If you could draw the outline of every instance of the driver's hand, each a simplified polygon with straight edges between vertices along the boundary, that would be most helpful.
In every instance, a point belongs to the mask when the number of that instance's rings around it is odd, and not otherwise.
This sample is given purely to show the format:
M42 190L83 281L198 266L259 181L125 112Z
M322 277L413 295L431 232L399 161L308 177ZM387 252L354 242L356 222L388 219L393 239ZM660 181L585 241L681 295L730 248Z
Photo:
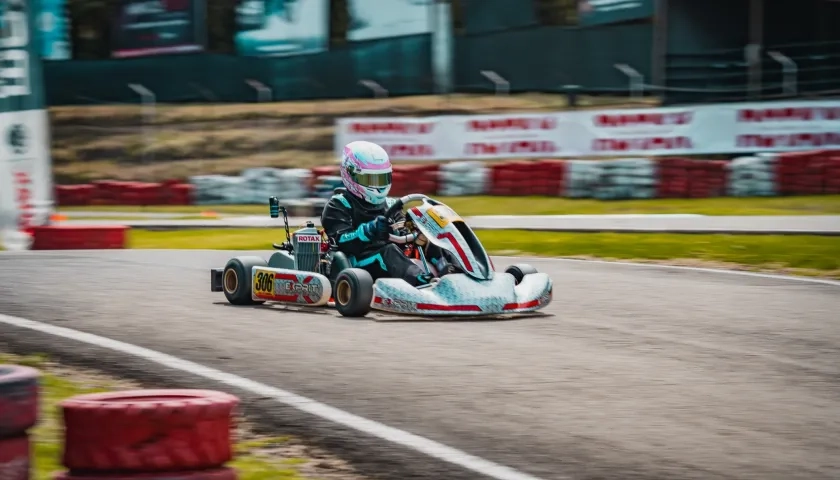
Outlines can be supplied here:
M372 239L378 239L383 240L388 238L389 230L389 226L388 222L384 216L381 215L365 224L364 230L365 230L367 236Z

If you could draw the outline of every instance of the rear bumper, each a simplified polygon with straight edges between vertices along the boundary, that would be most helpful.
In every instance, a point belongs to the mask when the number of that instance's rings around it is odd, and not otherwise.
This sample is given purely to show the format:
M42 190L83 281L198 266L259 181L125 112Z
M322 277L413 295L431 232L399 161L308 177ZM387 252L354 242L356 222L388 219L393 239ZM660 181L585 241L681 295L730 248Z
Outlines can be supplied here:
M211 292L223 292L223 275L224 269L210 269L210 274Z

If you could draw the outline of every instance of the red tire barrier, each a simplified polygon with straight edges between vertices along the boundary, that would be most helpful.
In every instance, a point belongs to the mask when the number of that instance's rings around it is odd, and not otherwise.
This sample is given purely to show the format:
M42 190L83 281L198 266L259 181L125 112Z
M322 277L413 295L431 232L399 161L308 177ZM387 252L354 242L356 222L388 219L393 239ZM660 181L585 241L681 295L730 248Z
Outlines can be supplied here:
M775 167L777 189L780 195L814 195L823 193L824 165L825 152L818 151L796 152L779 154Z
M27 435L21 435L16 437L0 439L0 479L7 480L29 480L31 473L31 453L30 440Z
M837 153L824 160L825 170L825 184L824 193L829 194L840 194L840 153Z
M14 365L0 365L0 438L12 437L21 435L37 423L39 402L39 382L40 374L36 369L32 368ZM0 478L4 478L1 474Z
M31 232L33 237L32 250L39 250L99 249L123 249L127 247L127 234L129 227L120 225L110 226L80 226L58 225L32 227Z
M727 178L726 161L696 160L677 158L664 158L656 162L658 179L657 188L657 197L662 198L704 198L722 196L726 195Z
M392 187L389 195L395 197L401 196L412 193L421 193L430 195L434 195L438 192L439 186L439 164L430 164L428 165L394 165L392 176Z
M65 472L57 474L54 478L56 480L238 480L237 472L231 468L216 469L199 471L179 472L164 472L140 474L102 474L90 475Z
M193 203L194 186L177 180L170 180L161 183L126 182L114 181L98 181L93 184L75 185L62 185L56 186L55 195L58 206L111 205L135 205L139 206L156 205L189 205Z
M219 467L232 459L232 414L239 401L236 397L222 392L202 390L139 390L82 395L65 400L61 405L65 427L65 449L63 455L63 465L71 471L102 471L135 473L209 469Z
M559 160L541 160L537 161L519 161L491 164L491 182L490 191L491 195L508 196L530 196L534 195L551 196L562 196L565 192L565 184L566 162Z

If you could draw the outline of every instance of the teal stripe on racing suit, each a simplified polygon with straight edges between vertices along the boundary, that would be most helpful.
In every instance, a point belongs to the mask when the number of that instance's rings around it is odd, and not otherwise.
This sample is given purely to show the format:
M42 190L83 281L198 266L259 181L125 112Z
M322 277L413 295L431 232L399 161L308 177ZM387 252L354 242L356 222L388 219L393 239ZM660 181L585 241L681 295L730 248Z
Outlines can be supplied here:
M380 268L384 271L388 271L384 259L380 253L377 253L372 256L359 260L354 257L349 257L348 261L349 260L352 267L360 267L360 268L368 266L378 262Z
M349 256L364 258L375 253L377 249L387 244L387 240L374 239L364 226L379 215L384 215L389 205L392 205L395 200L391 200L380 206L375 206L363 203L354 196L347 194L336 194L328 202L321 215L321 223L328 237L334 240L342 252ZM399 212L392 217L395 222L404 221L403 212Z

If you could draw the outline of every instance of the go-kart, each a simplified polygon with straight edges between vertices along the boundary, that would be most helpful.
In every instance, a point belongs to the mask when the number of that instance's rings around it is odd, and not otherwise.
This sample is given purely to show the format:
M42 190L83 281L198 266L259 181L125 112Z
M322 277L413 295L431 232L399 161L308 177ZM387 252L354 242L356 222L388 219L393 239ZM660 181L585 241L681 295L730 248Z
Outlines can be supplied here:
M345 317L363 317L373 310L406 315L437 316L478 316L514 314L533 312L546 306L552 301L553 283L547 274L537 272L531 265L519 264L510 266L503 272L496 272L492 262L476 235L450 207L423 194L411 194L398 199L390 199L386 218L391 218L412 201L422 203L405 211L405 223L391 226L397 232L389 234L389 241L400 246L405 254L435 278L430 284L416 287L400 278L381 278L374 282L367 270L354 267L351 261L323 231L310 222L290 235L287 211L274 196L269 199L270 214L273 219L283 213L287 242L272 245L277 251L267 260L254 256L241 256L230 259L224 267L211 269L211 292L223 292L229 303L236 305L252 305L274 302L314 307L333 306ZM461 273L439 274L426 258L423 247L428 241L446 252Z

